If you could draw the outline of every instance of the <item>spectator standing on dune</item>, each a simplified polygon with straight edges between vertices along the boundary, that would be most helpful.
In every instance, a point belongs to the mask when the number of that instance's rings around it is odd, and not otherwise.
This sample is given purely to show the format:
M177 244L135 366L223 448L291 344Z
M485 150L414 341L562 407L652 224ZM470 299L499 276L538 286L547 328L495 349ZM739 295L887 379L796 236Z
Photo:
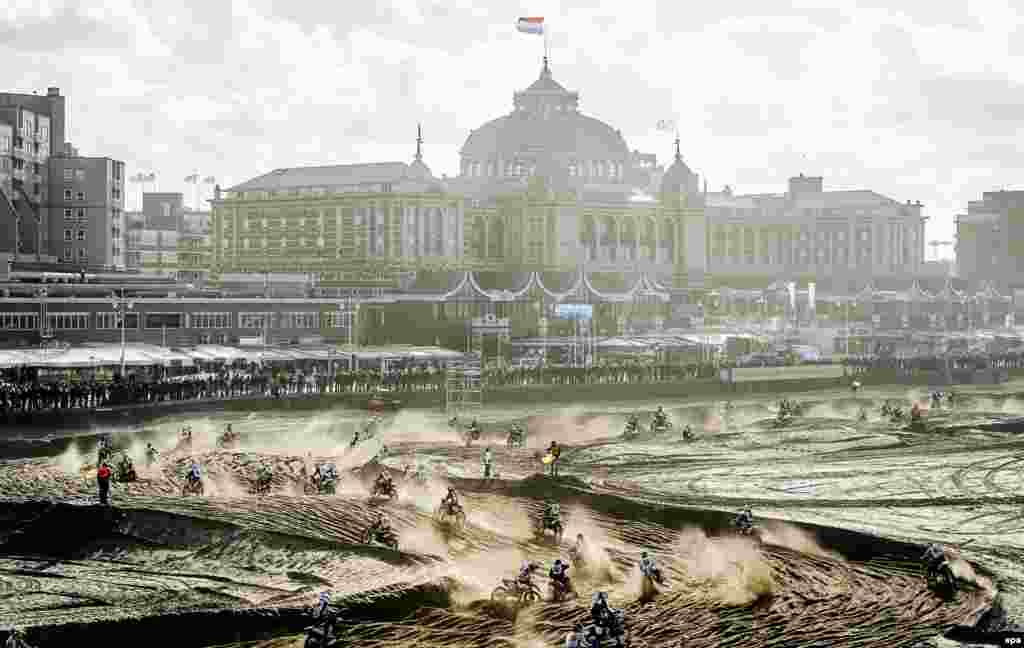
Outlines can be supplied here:
M97 474L97 479L99 500L101 505L109 505L109 494L111 471L107 463L102 463L99 468Z

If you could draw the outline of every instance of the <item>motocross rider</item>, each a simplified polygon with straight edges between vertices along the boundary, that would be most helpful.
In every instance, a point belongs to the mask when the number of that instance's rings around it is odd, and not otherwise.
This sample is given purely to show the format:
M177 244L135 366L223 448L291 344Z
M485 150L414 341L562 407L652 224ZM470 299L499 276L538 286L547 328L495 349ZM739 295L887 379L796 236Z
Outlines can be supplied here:
M476 419L473 419L468 428L467 433L472 437L478 437L482 434L482 430L480 425Z
M543 518L544 526L550 528L560 521L560 504L556 503L548 503L545 507Z
M483 472L483 479L493 478L493 455L490 447L488 446L484 451L481 456Z
M563 563L561 559L556 559L549 571L549 578L553 581L559 584L564 592L568 592L571 591L571 586L568 574L569 564Z
M150 465L154 464L157 460L158 452L150 441L147 445L145 452L147 460L147 464Z
M929 543L921 559L926 561L929 574L930 573L935 573L945 558L945 553L942 547L935 543Z
M314 618L320 619L324 617L328 610L330 599L328 591L324 591L319 596L318 604L314 611Z
M533 584L532 578L534 571L540 566L536 563L528 561L523 561L516 579L517 585L522 589L529 590Z
M919 404L915 402L911 409L911 421L916 422L920 421L922 413L921 409Z
M391 533L391 527L389 517L383 512L379 511L371 527L374 536L379 537L384 536Z
M753 528L753 516L751 508L747 506L738 513L735 520L736 527L742 530Z
M614 624L614 617L608 603L606 592L598 592L593 594L592 598L591 613L592 620L595 625L604 627Z
M636 432L639 426L639 418L637 414L632 413L627 420L626 429L626 434L632 434Z
M668 421L667 416L664 411L662 406L659 405L653 416L655 425L657 427L662 427L666 425Z
M261 463L257 469L257 484L262 486L263 484L269 486L272 480L272 470L267 464Z
M577 561L585 559L585 540L583 534L579 533L576 538L576 542L574 546L570 548L570 555L572 559Z
M201 481L201 471L199 465L194 458L191 461L189 470L186 476L188 483L193 486Z
M640 567L642 574L651 578L656 582L661 583L662 581L662 576L659 568L655 565L654 561L645 550L641 555Z
M460 506L457 493L453 487L449 486L447 494L442 500L442 504L449 508L448 509L453 511L459 508Z
M385 472L379 473L375 483L375 489L380 493L388 493L393 487L393 483L391 477Z

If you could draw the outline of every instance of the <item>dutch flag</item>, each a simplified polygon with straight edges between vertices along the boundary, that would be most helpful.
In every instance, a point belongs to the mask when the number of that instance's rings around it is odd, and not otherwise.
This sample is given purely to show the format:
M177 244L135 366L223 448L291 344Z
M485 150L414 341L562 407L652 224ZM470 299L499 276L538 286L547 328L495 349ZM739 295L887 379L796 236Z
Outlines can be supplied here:
M517 22L516 25L517 30L523 33L538 34L544 34L544 17L520 17Z

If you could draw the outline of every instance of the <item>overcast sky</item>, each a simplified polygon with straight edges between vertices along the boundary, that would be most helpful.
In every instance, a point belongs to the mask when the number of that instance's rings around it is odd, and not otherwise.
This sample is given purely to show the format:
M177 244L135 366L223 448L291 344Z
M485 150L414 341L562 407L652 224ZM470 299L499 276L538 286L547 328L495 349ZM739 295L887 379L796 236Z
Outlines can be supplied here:
M437 175L458 173L458 151L471 129L510 110L513 91L527 86L539 75L544 39L514 30L517 16L546 17L554 77L581 96L581 110L620 129L631 147L671 158L672 135L656 131L658 120L677 119L685 161L717 190L727 183L740 193L784 191L787 177L800 172L825 175L826 189L871 189L901 201L922 200L930 217L928 239L951 239L954 216L986 190L1024 186L1024 27L1012 1L976 0L969 2L775 2L768 0L694 3L678 1L358 0L255 0L55 2L44 0L6 0L0 8L0 89L29 92L57 85L70 101L70 138L84 155L105 155L126 161L128 172L156 171L159 190L192 192L182 179L195 170L228 186L279 167L412 159L417 121L423 123L426 161Z

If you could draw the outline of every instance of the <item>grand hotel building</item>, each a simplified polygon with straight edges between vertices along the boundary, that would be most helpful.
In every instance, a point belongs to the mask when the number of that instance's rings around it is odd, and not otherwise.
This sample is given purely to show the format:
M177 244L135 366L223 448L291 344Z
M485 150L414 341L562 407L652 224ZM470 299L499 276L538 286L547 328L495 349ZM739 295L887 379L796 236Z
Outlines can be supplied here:
M913 278L924 260L922 204L896 201L870 191L826 191L821 177L794 177L783 194L734 196L730 190L712 193L684 161L678 138L668 168L659 166L655 156L630 149L621 131L580 111L579 95L558 84L545 60L538 79L512 96L512 110L470 132L460 152L460 172L456 178L436 178L424 160L421 136L412 161L278 169L214 194L208 250L192 256L208 267L190 269L209 278L209 288L227 291L245 303L178 293L172 302L153 306L161 317L138 319L140 329L166 333L170 322L174 342L224 341L273 329L276 339L338 336L337 308L355 293L368 300L359 319L362 341L462 344L467 319L488 314L511 318L513 335L535 335L550 304L559 301L595 303L598 330L620 329L625 319L670 319L713 287L762 288L780 281L817 281L820 292L858 290L871 279ZM296 279L302 290L287 296L279 291L287 278ZM308 318L300 313L303 298L309 301ZM277 304L272 293L291 302Z

